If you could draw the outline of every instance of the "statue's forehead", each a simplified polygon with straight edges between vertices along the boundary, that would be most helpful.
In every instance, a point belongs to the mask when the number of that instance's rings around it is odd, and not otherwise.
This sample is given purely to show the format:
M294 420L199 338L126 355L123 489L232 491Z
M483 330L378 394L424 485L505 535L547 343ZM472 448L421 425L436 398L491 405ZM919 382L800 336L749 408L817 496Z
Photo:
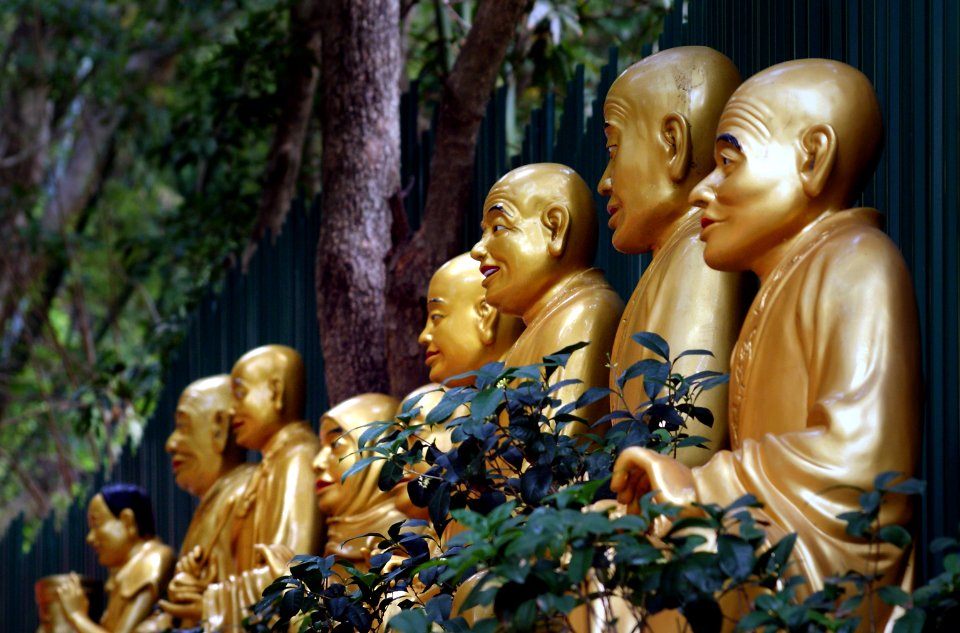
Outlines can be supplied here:
M758 95L747 92L742 94L735 94L728 102L724 109L718 124L717 134L734 134L742 144L748 139L739 137L744 135L752 140L762 142L769 142L773 137L772 131L780 118L776 110L768 105L767 100Z
M479 261L475 270L459 269L437 271L431 280L428 290L428 304L442 303L447 304L455 304L473 298L480 299L485 291L482 286L483 277L479 270Z
M490 213L498 205L502 206L502 212L508 216L512 216L516 213L524 211L530 196L530 183L525 179L511 179L500 181L493 186L488 193L484 206L484 216Z
M265 354L248 359L242 360L236 364L232 373L233 380L250 381L254 381L263 379L271 373L274 368L274 363Z

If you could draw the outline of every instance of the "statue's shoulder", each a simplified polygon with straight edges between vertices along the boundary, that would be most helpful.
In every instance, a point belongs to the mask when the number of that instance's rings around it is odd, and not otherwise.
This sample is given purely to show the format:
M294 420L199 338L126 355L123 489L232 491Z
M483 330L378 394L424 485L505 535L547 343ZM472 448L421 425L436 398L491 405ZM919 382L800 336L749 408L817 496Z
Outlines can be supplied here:
M175 560L174 550L155 537L144 543L116 575L116 581L120 596L126 600L132 599L139 592L147 588L153 593L154 598L159 596L161 586L165 585L171 574Z

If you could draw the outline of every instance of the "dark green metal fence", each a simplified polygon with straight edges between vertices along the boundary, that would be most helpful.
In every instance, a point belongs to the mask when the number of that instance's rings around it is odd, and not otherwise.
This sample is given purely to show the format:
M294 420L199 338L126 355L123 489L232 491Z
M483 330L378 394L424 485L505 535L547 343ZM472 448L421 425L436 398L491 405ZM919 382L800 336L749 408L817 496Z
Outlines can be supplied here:
M862 201L885 212L887 231L900 247L913 273L921 316L927 396L922 476L929 482L919 519L923 551L934 536L955 533L960 517L960 486L956 486L960 451L960 378L958 374L958 294L960 139L960 4L951 0L782 0L680 0L668 17L660 48L693 44L711 46L732 58L745 78L779 61L808 57L840 59L861 69L872 79L879 95L887 129L886 147L876 175ZM319 217L297 204L277 245L262 244L248 274L232 271L220 292L212 292L196 315L187 341L170 368L166 389L137 455L125 456L112 477L146 485L159 508L158 531L167 542L180 543L194 505L174 484L162 445L170 430L176 398L185 385L199 377L227 370L245 350L264 343L287 343L304 353L311 387L307 415L314 424L326 406L314 304L313 261ZM616 53L611 51L611 64L605 69L588 117L584 99L582 70L571 80L561 107L552 94L533 116L519 156L508 158L506 147L505 92L495 94L480 133L473 200L464 234L465 251L479 236L480 205L489 186L512 166L551 160L573 166L592 185L597 182L606 162L603 139L602 99L617 73ZM4 630L27 631L36 628L31 586L36 577L70 568L103 577L83 540L86 530L83 509L74 510L62 532L46 524L31 554L22 555L19 524L13 526L0 547L1 613L5 614ZM405 208L415 227L425 198L432 133L418 134L414 92L401 101L403 152L402 183L411 187ZM621 294L628 297L647 260L618 254L609 246L609 231L601 230L597 262ZM936 570L939 561L920 556L921 578ZM621 68L634 60L619 60Z

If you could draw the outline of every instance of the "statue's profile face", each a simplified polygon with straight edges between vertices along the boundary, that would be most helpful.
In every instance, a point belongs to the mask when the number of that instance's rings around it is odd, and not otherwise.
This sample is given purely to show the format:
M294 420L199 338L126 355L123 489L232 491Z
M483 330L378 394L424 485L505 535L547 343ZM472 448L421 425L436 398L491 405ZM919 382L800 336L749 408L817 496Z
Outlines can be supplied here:
M677 209L673 194L676 187L669 178L666 162L667 156L658 137L659 125L657 108L637 109L627 92L631 84L616 82L609 92L604 105L605 132L608 162L598 184L598 192L607 198L608 227L613 231L612 244L620 252L634 254L650 251L678 212L686 209Z
M429 286L427 300L427 322L419 336L419 344L425 348L425 361L430 370L430 380L439 383L459 374L479 368L483 363L486 346L481 338L478 305L483 299L482 277L477 269L467 271L445 268L434 274Z
M484 277L482 285L486 290L486 301L506 314L521 316L532 307L556 281L555 259L548 250L550 231L541 218L541 212L534 193L537 187L536 172L513 176L509 174L492 188L485 202L481 238L471 251L471 256L480 262L480 271Z
M103 567L113 568L121 566L128 560L131 549L136 544L137 536L136 526L122 520L111 512L102 495L97 493L92 499L88 507L87 517L89 530L85 541L97 552L98 561Z
M171 465L177 485L182 489L195 496L201 496L211 487L218 477L221 460L221 454L214 440L215 427L214 420L215 416L227 417L226 410L207 410L203 407L204 401L188 391L181 396L175 414L175 427L165 444L165 450L171 457Z
M790 120L790 112L771 107L750 92L745 84L731 99L724 111L718 127L715 155L716 167L691 193L690 202L703 208L701 238L705 243L705 261L711 268L730 271L752 270L763 276L778 262L789 240L801 232L813 218L800 176L802 159L799 146L800 128L796 124L783 125Z
M250 360L237 362L231 374L231 386L233 398L232 418L231 422L237 444L243 447L254 450L262 450L271 437L279 431L283 423L281 416L282 398L282 378L279 371L273 370L269 363L260 358L255 358Z
M351 492L351 479L341 482L342 475L356 462L357 438L338 420L329 416L324 416L321 421L319 435L321 447L313 463L314 471L316 475L316 486L317 502L321 512L331 516L349 500Z

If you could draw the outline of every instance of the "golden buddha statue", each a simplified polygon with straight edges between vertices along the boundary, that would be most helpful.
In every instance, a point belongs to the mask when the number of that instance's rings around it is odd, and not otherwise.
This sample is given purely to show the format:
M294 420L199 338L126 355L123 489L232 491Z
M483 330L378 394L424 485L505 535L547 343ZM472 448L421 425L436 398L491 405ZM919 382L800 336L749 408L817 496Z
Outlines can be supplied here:
M690 202L704 209L702 221L706 263L720 270L753 270L762 281L733 353L729 409L731 451L721 451L702 467L691 469L672 459L637 447L624 452L615 465L612 486L627 505L649 489L658 490L659 499L686 505L693 501L725 505L750 492L766 504L756 515L770 524L767 530L771 542L792 531L799 535L794 552L795 570L806 578L805 591L819 590L826 577L851 571L880 574L882 583L911 587L908 554L888 544L877 546L846 534L840 513L859 509L858 489L872 489L875 476L888 470L913 475L917 466L922 419L918 323L910 275L896 247L879 228L875 210L851 208L877 165L883 140L879 103L867 77L850 66L830 60L798 60L773 66L748 80L733 95L721 115L716 141L716 169L694 189ZM880 525L909 525L912 507L908 498L892 495L880 506ZM872 621L882 631L890 608L875 599Z
M264 549L274 547L296 553L319 554L322 536L322 518L314 501L314 480L311 463L319 447L319 442L310 425L302 421L304 407L305 381L302 359L294 349L279 345L266 345L246 353L235 363L230 376L232 391L232 425L237 445L261 452L262 460L255 467L244 492L235 505L230 532L236 559L236 574L220 582L211 583L203 593L203 617L205 630L217 630L239 625L244 615L244 609L258 600L262 590L274 579L264 561Z
M592 195L583 179L571 169L562 165L545 163L524 166L511 171L494 184L485 199L481 238L470 253L480 264L487 302L505 314L520 316L527 327L503 358L508 367L541 363L543 357L575 343L589 341L590 345L572 354L566 367L555 374L555 380L578 379L583 383L562 388L555 394L563 403L572 402L589 387L608 386L607 358L612 346L623 303L599 270L590 268L596 250L597 222ZM608 412L608 402L601 401L575 412L593 423ZM582 425L568 425L563 432L573 435L582 431Z
M98 624L89 617L89 602L79 576L72 574L57 590L62 611L72 630L78 633L132 633L140 622L145 619L170 578L174 563L174 552L155 536L153 514L148 496L141 487L129 484L120 483L106 485L91 499L88 509L89 532L86 539L96 552L99 563L109 569L109 576L105 586L107 604Z
M405 520L405 516L394 507L394 498L400 491L399 486L388 492L382 492L378 487L378 480L383 461L375 461L362 470L342 480L343 474L361 457L357 453L359 436L370 422L392 420L400 403L395 398L381 394L369 393L356 396L340 403L326 412L321 418L319 435L320 447L313 464L316 481L315 487L319 509L326 516L327 538L324 554L348 560L359 568L368 567L370 555L379 539L375 537L354 538L367 533L386 534L390 525Z
M436 383L443 383L448 386L458 386L471 383L471 378L451 380L460 374L478 369L487 363L499 360L513 344L523 331L524 325L520 319L502 313L485 301L484 276L468 252L449 260L435 272L430 282L427 295L427 320L418 340L425 349L425 362L430 369L430 379Z
M668 342L674 355L689 349L708 349L716 356L686 356L677 363L674 370L687 376L706 369L728 372L729 358L743 317L742 275L713 270L703 262L703 245L699 239L701 210L687 202L691 190L713 167L714 132L724 104L741 81L733 62L719 52L705 47L680 47L662 51L628 67L612 85L604 103L605 132L609 161L597 187L600 194L610 198L607 207L614 248L626 254L652 253L652 260L641 277L623 313L611 353L610 388L617 392L617 377L637 361L653 357L653 353L631 340L632 334L642 331L656 332ZM722 386L703 393L696 404L709 408L715 417L711 428L691 418L687 423L687 433L708 438L707 449L696 447L679 448L677 458L691 467L706 462L715 451L727 445L727 388ZM640 376L624 384L622 401L619 394L611 395L610 410L626 409L634 412L648 401Z
M150 630L160 631L172 626L174 617L179 619L181 628L195 627L202 616L202 593L210 583L224 580L237 571L231 534L235 508L254 469L254 465L245 463L245 450L234 442L229 411L232 405L230 375L219 375L195 381L182 392L175 413L175 427L164 447L171 457L171 463L177 486L200 499L183 541L174 576L168 588L168 600L159 601L164 614L151 617L154 625ZM148 630L141 624L139 631Z
M473 378L453 379L461 374L480 369L483 365L500 360L515 342L525 327L519 318L502 313L485 301L484 277L468 252L453 258L441 266L432 276L427 293L427 316L425 325L418 338L419 343L425 350L425 362L430 369L430 378L435 383L422 386L405 397L404 401L419 396L419 414L413 423L422 424L428 414L442 399L443 391L439 383L449 387L470 384ZM404 488L396 499L398 509L411 518L426 519L426 509L412 505ZM438 445L439 450L447 451L452 448L448 433L438 426L420 438Z

